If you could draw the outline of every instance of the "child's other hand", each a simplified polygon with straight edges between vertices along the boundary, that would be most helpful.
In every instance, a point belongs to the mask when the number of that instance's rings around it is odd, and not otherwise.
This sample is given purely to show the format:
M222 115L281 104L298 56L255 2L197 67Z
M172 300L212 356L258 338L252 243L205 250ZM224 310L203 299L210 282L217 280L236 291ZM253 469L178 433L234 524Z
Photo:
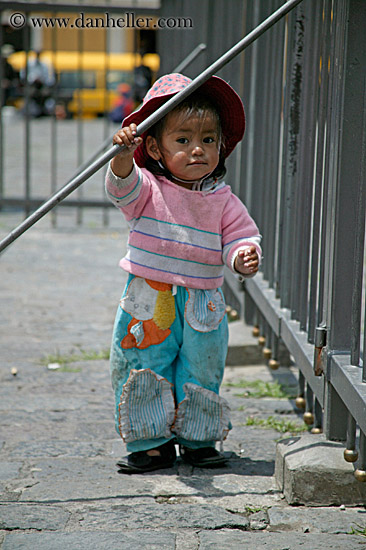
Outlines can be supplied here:
M251 246L239 251L235 260L234 265L235 270L244 275L254 275L258 271L259 265L259 260L257 252L255 246Z
M115 175L125 179L131 172L133 165L133 156L135 149L143 142L142 138L136 136L137 128L136 124L132 123L130 126L126 126L119 130L117 132L113 137L113 144L124 145L125 147L112 159L111 164L112 169Z

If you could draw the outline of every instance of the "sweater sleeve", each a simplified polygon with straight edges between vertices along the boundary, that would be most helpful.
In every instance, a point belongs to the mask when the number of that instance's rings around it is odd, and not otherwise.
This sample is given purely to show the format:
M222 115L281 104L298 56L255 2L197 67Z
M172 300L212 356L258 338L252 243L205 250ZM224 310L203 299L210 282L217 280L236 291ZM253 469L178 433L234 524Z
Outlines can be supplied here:
M249 214L247 209L237 196L231 194L230 198L226 204L223 214L222 223L223 260L233 273L237 273L234 267L234 262L239 251L251 246L255 246L260 261L261 261L262 251L260 246L261 238L258 228L254 221Z
M150 182L145 178L138 166L134 163L131 173L125 178L120 178L114 174L109 163L105 181L105 187L107 196L116 207L122 211L128 221L135 217L138 217L139 213L146 202L150 194Z

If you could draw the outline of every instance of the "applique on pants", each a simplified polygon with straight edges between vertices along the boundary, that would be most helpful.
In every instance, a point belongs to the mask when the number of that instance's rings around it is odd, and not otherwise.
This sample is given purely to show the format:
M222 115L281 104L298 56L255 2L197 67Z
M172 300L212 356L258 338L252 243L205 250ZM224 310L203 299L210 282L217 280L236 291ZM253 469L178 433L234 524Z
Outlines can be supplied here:
M186 397L179 405L175 422L172 430L177 436L190 441L223 441L227 436L230 426L230 408L227 401L223 398L211 391L192 383L186 383L183 387Z
M224 299L220 289L205 290L197 289L187 289L189 296L185 310L185 317L189 325L195 330L201 332L209 332L217 329L221 322L225 314L226 310Z
M144 349L152 345L156 345L162 342L168 337L171 332L169 328L175 320L175 304L171 289L173 285L147 280L136 276L129 284L125 295L120 302L122 309L131 315L132 319L128 326L128 332L121 342L121 348L126 349L137 347L140 349Z
M119 407L119 431L125 442L132 442L137 440L156 439L162 437L170 438L172 436L170 428L173 422L175 414L175 407L171 384L164 378L158 375L149 369L137 370L132 369L126 384L124 384Z

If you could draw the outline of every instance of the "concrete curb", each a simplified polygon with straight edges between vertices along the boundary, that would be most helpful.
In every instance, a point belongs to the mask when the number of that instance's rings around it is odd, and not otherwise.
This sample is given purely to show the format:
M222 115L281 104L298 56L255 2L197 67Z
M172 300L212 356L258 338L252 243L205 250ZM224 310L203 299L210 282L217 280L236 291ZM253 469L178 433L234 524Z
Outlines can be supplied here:
M354 476L354 468L353 464L346 462L343 457L344 445L337 442L328 441L323 434L307 434L300 437L292 437L281 441L277 444L275 468L275 478L288 503L294 505L326 506L331 505L366 505L366 484L357 481Z

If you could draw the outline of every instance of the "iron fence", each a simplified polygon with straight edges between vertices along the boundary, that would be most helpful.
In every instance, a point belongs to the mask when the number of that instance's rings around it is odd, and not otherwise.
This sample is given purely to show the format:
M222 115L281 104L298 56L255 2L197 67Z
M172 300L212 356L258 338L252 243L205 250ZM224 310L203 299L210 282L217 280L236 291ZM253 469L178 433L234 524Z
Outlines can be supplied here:
M257 41L245 53L243 81L243 97L247 109L248 127L240 158L240 194L262 230L264 258L261 274L245 282L244 296L236 283L227 273L227 285L239 304L244 304L245 319L256 327L272 368L278 368L278 343L284 343L299 369L299 394L297 405L305 408L304 419L315 434L323 430L328 439L345 441L344 458L350 462L358 462L355 477L366 482L366 435L365 257L365 238L366 40L366 3L359 0L341 0L314 2L305 0L282 21ZM278 0L264 3L246 2L246 27L252 28L279 4Z

